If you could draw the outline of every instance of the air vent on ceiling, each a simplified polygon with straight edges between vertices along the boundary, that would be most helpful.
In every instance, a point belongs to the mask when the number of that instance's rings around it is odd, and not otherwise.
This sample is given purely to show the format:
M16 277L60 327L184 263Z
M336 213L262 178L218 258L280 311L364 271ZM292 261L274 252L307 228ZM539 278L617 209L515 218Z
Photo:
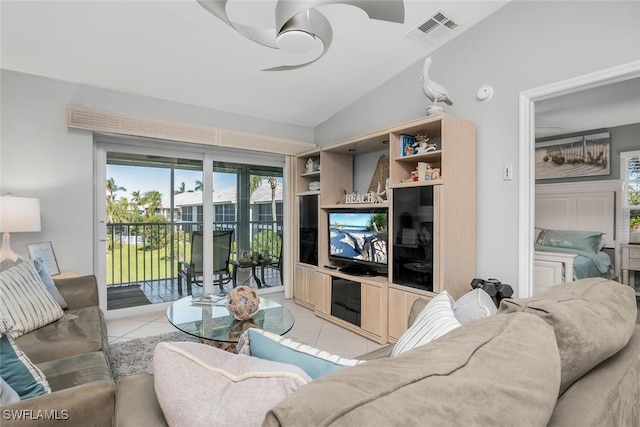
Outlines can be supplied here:
M459 26L459 24L450 18L442 11L437 11L434 15L415 27L407 33L408 37L425 44L431 46L438 40L448 34Z

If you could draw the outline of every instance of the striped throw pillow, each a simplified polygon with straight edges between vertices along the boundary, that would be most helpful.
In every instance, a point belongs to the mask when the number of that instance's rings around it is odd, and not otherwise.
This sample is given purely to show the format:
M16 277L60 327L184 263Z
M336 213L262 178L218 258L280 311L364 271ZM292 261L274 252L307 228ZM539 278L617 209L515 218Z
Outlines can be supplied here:
M295 365L304 370L313 379L348 366L354 366L365 361L344 358L292 340L257 328L251 328L245 332L239 344L238 353L246 354L263 359Z
M0 375L7 385L16 392L20 399L24 399L50 393L51 389L42 371L34 364L30 360L15 343L9 334L12 326L10 321L0 319L0 361Z
M24 262L0 273L0 318L10 320L14 326L10 333L12 338L16 338L62 318L64 313L60 306L47 291L32 263Z
M412 325L402 335L392 350L392 356L397 356L416 347L426 344L455 329L462 324L456 319L454 311L454 302L447 291L443 291L431 300L418 315Z

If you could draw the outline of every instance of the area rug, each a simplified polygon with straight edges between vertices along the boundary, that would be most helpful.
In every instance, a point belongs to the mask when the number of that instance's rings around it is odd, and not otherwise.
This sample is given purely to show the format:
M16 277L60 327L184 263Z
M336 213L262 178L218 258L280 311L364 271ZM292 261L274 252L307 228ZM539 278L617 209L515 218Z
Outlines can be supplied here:
M139 285L129 285L131 286L113 287L107 287L107 306L108 310L124 308L150 304L151 303L146 297L143 291L141 290Z
M159 342L182 341L197 341L196 337L177 331L159 335L119 342L109 345L109 359L113 376L116 383L124 376L139 372L143 372L152 373L153 369L152 365L153 355L155 347Z

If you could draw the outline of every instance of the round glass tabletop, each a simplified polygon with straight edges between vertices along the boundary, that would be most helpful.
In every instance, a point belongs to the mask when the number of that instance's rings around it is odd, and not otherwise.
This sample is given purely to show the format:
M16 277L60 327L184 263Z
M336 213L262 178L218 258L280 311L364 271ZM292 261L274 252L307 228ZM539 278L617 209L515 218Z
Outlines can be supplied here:
M251 319L240 321L231 316L225 306L226 302L226 297L213 296L210 300L206 297L196 297L188 296L174 302L167 310L167 317L170 323L178 329L186 333L202 339L230 343L237 343L240 336L245 330L251 327L256 327L274 333L282 335L291 330L294 324L294 317L288 309L276 302L265 298L259 298L259 309Z

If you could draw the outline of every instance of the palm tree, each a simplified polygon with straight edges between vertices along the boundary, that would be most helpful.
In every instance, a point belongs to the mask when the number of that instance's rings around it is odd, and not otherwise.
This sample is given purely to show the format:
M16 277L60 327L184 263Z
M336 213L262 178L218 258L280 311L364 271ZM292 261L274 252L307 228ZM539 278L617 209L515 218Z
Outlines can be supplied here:
M174 191L174 194L180 194L185 192L186 190L186 186L185 182L182 182L177 190Z
M108 193L107 198L107 216L109 222L113 222L115 210L115 193L119 191L126 191L126 188L117 185L113 177L110 177L106 183L106 188Z
M271 189L271 201L272 223L272 231L277 234L277 221L276 198L277 178L274 176L260 176L254 175L250 177L249 188L250 194L253 194L254 191L258 189L264 179L270 185Z
M145 220L149 220L155 213L157 209L162 209L162 197L161 193L155 190L151 190L144 194L144 201L146 206L145 215Z
M194 191L203 191L203 185L202 181L198 180L195 181L195 186Z

